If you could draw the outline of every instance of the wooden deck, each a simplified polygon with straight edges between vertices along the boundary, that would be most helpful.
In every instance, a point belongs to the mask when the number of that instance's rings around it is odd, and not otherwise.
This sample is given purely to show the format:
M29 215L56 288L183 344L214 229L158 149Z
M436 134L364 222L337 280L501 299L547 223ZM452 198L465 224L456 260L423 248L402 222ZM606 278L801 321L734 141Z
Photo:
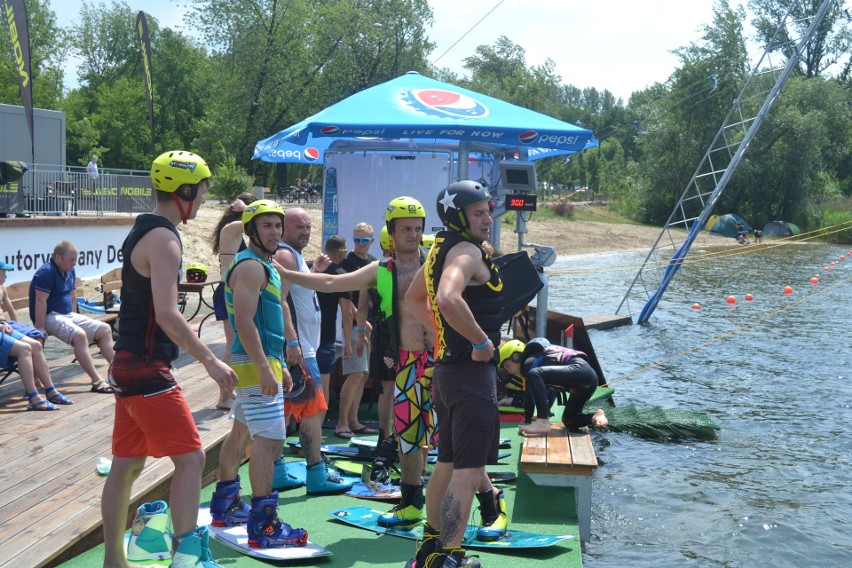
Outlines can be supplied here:
M114 402L113 396L90 392L90 381L70 355L51 361L52 378L62 392L73 399L75 404L53 412L27 412L20 379L13 375L0 388L0 519L0 567L36 567L56 565L102 541L100 503L105 478L98 475L95 466L98 456L111 457L111 438ZM194 415L207 455L204 483L212 483L221 443L231 428L227 412L215 409L219 389L206 374L203 367L184 353L176 363L178 381ZM168 458L149 461L133 489L129 521L140 503L167 497L169 483L173 470L172 462ZM211 325L203 326L202 338L220 357L224 349L224 338L221 325ZM106 362L98 355L94 358L102 375L106 376ZM189 323L194 328L198 328L199 316Z

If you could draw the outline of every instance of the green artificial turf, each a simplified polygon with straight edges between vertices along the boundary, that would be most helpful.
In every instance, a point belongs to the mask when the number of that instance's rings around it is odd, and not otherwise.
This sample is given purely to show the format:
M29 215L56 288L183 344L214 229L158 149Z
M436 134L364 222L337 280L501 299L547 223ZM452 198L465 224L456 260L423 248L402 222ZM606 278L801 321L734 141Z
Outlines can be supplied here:
M370 506L377 509L391 508L391 504L361 500L345 496L307 496L304 487L280 494L279 514L284 521L307 530L311 541L330 550L334 556L303 561L273 562L255 559L226 548L210 539L214 557L224 568L238 568L264 565L314 565L326 568L359 568L402 567L415 553L417 542L397 537L377 534L332 520L326 513L338 508L354 506ZM510 514L510 527L532 532L555 534L571 534L575 538L545 549L505 550L492 551L472 550L468 554L476 554L485 568L516 568L520 562L526 568L549 568L555 565L565 568L581 568L582 562L573 491L568 489L535 486L526 475L521 473L516 482L502 485ZM502 437L512 438L511 455L496 466L489 466L489 470L518 470L522 440L517 434L517 424L502 425ZM65 568L88 568L102 565L104 545L100 545L61 565ZM240 471L245 498L249 493L247 463ZM202 506L208 505L213 489L212 485L202 489ZM324 428L323 433L328 443L346 443L333 437L333 431ZM472 523L477 525L479 517L474 506ZM287 455L288 462L301 459Z

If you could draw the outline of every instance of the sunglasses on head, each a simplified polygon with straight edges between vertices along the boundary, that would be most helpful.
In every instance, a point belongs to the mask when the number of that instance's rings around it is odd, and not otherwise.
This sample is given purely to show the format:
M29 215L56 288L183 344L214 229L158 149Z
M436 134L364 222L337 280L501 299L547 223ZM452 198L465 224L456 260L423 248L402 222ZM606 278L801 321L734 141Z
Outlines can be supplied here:
M355 244L368 244L374 239L371 237L353 237L353 240Z

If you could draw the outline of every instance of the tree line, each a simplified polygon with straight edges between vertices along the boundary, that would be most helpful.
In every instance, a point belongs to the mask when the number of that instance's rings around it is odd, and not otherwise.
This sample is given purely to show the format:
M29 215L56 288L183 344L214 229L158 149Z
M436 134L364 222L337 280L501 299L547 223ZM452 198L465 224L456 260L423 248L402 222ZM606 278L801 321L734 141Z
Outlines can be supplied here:
M84 165L92 153L98 154L104 167L148 169L152 155L170 148L189 148L208 158L217 176L273 187L289 185L296 178L321 179L320 167L274 165L251 161L254 143L354 93L412 70L592 129L601 146L566 158L550 158L538 162L538 181L551 192L578 186L635 220L658 225L664 223L750 72L744 24L750 21L762 46L792 0L750 0L747 11L718 0L699 38L675 51L680 63L665 82L634 92L626 102L605 89L577 88L557 75L553 61L529 65L523 48L502 36L466 57L462 74L431 66L428 59L435 47L426 35L433 16L427 0L196 0L178 30L159 25L155 14L148 14L153 60L156 143L152 145L148 128L141 58L135 32L135 11L125 2L85 3L74 27L60 26L48 0L26 0L30 26L34 106L67 113L67 163ZM812 228L851 219L852 185L852 26L842 0L837 0L786 86L722 197L718 212L738 212L758 226L779 218ZM21 104L10 53L0 53L0 103ZM80 58L76 88L68 90L63 70L70 57ZM801 2L802 10L815 12L821 2Z

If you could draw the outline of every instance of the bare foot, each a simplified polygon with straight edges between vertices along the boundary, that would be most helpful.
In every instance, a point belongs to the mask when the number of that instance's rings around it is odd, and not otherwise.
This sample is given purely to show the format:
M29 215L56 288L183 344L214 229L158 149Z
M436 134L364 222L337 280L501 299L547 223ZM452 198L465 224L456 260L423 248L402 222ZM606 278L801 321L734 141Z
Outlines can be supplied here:
M219 400L216 405L216 409L226 410L230 410L236 397L234 391L228 391L220 390L220 395Z
M549 420L536 418L532 423L519 425L519 432L524 436L546 434L550 431L551 427Z
M608 420L605 414L603 409L598 409L594 414L591 419L591 426L598 428L603 428L608 426Z

